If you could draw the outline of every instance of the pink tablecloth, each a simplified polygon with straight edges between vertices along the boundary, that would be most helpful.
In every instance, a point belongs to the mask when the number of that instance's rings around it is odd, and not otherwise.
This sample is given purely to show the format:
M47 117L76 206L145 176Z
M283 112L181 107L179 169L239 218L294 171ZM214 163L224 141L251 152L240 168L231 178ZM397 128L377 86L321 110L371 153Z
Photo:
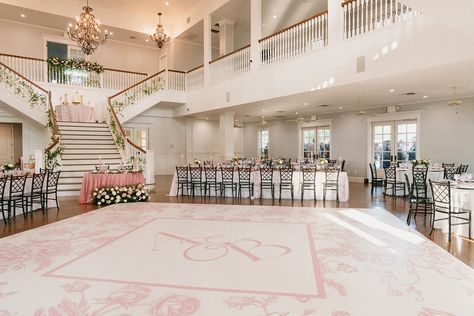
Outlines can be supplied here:
M94 109L93 107L84 105L73 105L68 104L64 105L57 105L55 108L57 121L87 122L94 122L96 121Z
M88 203L92 203L93 199L93 192L96 188L103 187L126 186L131 185L144 184L145 182L144 177L142 173L134 173L112 174L102 174L86 173L83 177L79 199L79 203L83 204Z

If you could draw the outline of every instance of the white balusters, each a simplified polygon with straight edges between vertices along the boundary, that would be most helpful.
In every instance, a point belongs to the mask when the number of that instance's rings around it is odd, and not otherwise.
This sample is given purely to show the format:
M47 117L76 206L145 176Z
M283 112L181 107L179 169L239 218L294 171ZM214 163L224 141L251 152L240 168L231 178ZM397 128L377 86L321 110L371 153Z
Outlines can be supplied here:
M292 57L297 56L322 47L327 44L327 12L325 12L282 31L267 37L260 40L261 52L261 61L262 65L266 65L271 64L292 58Z
M209 67L211 76L211 81L215 82L227 79L239 74L244 73L250 71L250 45L245 47L224 56L210 63Z
M186 73L181 71L169 70L166 71L167 75L167 90L174 91L185 91L186 85L185 81L186 79Z
M403 20L409 19L420 14L396 0L355 0L342 4L343 15L343 30L345 39L351 38L371 31L377 29L389 26Z

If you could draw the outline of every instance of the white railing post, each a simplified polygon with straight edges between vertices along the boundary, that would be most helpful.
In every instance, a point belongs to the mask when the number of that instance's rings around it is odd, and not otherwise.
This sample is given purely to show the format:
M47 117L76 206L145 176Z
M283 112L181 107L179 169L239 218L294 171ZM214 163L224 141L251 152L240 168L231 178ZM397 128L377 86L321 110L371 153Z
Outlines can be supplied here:
M155 184L155 154L154 150L147 149L145 159L145 176L146 184Z
M40 171L42 168L43 170L45 166L44 165L45 155L43 150L36 150L34 151L35 167L35 173L40 173Z

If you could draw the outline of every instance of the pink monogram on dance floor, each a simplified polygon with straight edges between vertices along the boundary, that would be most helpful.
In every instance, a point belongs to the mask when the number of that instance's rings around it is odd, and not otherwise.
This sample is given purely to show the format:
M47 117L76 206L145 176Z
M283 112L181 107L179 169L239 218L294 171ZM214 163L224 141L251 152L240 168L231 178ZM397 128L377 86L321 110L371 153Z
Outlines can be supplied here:
M419 315L471 315L474 308L474 271L384 210L325 209L276 207L138 203L112 206L12 236L0 239L0 316L23 315L46 316L71 315L232 316L290 316Z

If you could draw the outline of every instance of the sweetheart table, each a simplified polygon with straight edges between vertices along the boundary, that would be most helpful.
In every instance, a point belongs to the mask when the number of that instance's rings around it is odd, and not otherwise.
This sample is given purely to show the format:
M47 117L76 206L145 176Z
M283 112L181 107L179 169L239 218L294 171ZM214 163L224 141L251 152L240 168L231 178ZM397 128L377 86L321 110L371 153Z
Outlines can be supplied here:
M95 122L96 120L95 116L94 107L81 104L62 104L55 107L56 117L58 121L84 122Z
M119 173L115 174L109 173L86 173L84 174L79 197L79 203L84 204L91 204L93 200L93 192L96 188L105 187L116 187L129 186L141 184L146 183L142 172L134 172L132 173Z

